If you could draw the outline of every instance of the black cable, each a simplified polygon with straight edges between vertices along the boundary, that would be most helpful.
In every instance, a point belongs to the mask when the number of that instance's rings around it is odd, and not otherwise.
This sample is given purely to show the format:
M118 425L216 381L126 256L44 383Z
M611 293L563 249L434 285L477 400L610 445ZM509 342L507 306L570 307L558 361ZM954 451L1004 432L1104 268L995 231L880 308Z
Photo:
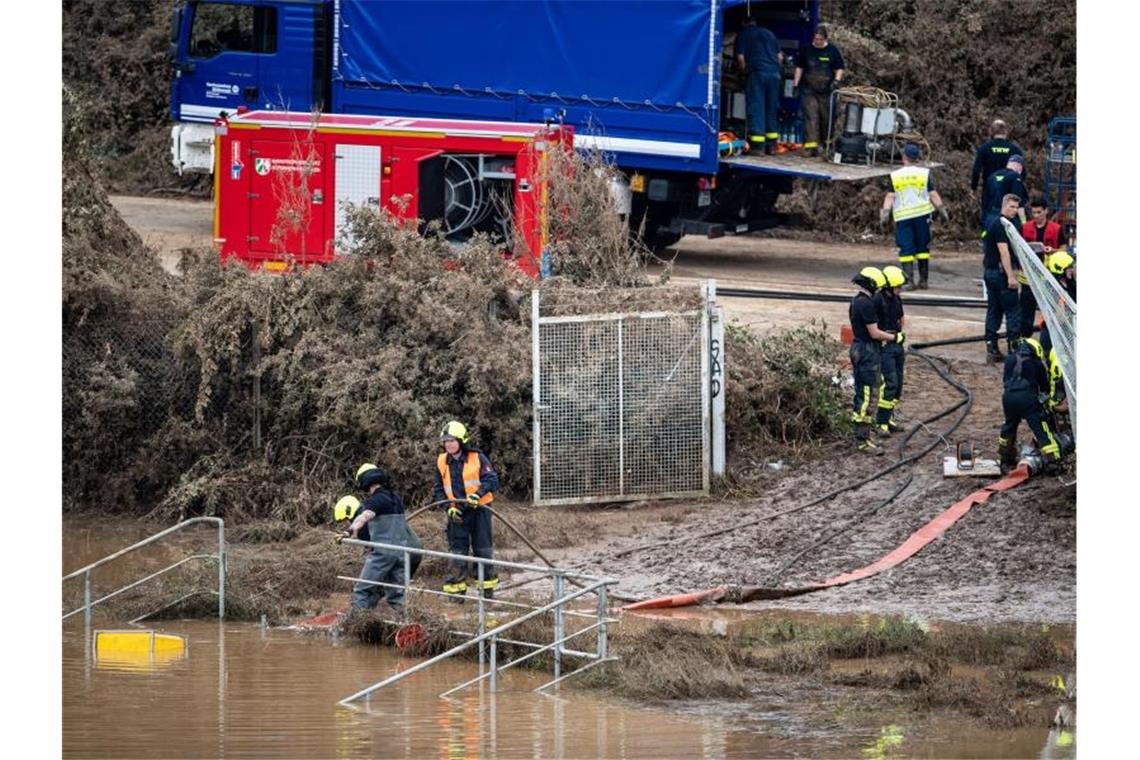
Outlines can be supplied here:
M793 300L842 303L849 303L851 298L850 294L813 292L807 293L802 292L744 288L723 287L717 286L717 296L740 298L751 298L777 300ZM940 307L986 308L986 300L977 298L948 296L904 296L903 301L905 305Z

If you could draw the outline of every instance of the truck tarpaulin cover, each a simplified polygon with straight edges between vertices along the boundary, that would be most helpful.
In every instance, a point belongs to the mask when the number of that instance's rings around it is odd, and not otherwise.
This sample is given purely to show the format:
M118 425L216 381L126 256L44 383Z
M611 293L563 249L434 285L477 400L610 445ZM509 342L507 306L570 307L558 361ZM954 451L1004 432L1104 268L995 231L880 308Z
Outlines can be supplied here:
M645 100L660 108L674 108L678 102L703 113L709 99L709 26L714 0L615 0L507 1L461 0L341 2L338 75L347 82L399 85L412 89L426 85L445 92L457 92L456 87L484 98L487 89L510 98L521 92L547 98L553 93L568 101L591 100L611 106L616 98L630 107L644 107Z

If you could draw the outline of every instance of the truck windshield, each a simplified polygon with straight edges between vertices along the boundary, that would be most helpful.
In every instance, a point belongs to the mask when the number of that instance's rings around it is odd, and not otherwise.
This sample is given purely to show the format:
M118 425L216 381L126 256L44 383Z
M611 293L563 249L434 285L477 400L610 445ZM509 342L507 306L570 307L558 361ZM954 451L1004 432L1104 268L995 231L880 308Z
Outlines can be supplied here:
M276 9L271 7L244 5L225 3L202 3L195 4L190 46L191 55L196 58L210 58L223 52L276 53L277 39Z

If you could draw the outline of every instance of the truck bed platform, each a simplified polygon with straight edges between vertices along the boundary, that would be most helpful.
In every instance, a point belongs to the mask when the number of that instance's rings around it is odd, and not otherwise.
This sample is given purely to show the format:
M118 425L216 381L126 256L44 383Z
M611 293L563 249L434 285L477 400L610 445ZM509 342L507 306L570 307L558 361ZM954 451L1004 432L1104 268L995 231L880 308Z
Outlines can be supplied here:
M861 181L889 175L892 170L899 168L902 164L889 164L883 163L870 166L859 164L838 164L819 158L808 157L798 153L786 153L774 155L752 154L722 158L720 163L731 165L740 169L766 173L783 174L806 179L821 181ZM920 164L928 168L936 168L942 165L936 162Z

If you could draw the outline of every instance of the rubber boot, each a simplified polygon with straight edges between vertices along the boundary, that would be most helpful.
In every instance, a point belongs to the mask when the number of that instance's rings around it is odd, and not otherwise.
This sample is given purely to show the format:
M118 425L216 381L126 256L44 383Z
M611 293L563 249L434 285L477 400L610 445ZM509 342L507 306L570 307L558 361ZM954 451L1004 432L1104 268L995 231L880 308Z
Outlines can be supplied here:
M901 267L906 277L906 282L901 290L908 291L912 291L918 288L914 275L914 262L902 262Z
M918 267L918 281L917 285L918 289L924 290L928 289L929 259L921 259L917 261Z
M1017 454L1015 442L1004 439L999 437L998 451L1000 468L1003 474L1013 469L1017 464Z
M888 427L891 432L894 433L906 432L907 428L906 426L898 422L892 417L888 422Z
M886 451L871 438L871 427L870 423L857 423L855 429L856 449L861 452L876 456L882 456Z
M776 155L777 149L777 141L773 139L767 139L765 146L765 153L768 155Z
M987 361L995 363L1003 363L1004 357L998 346L997 341L987 342Z

